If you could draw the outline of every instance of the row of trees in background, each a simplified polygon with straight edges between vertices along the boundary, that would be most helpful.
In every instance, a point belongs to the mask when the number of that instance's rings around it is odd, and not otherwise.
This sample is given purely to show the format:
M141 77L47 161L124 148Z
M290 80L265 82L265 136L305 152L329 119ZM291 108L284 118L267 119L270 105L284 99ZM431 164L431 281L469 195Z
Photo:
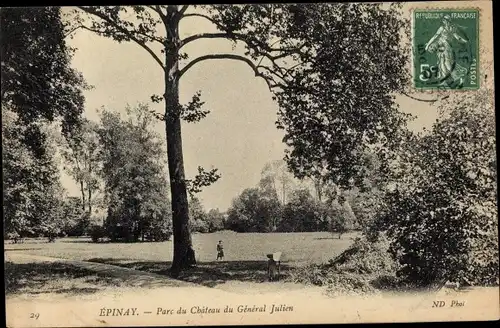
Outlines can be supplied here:
M124 118L118 113L103 109L100 113L100 119L98 123L86 121L73 139L62 147L67 170L80 187L81 197L79 202L82 210L81 216L84 221L94 214L93 209L103 211L104 222L96 222L91 229L81 233L90 232L95 240L106 236L113 241L120 240L128 242L142 240L169 240L171 233L171 213L169 195L164 162L165 154L162 139L154 130L155 118L146 105L139 105L134 108L128 107ZM77 223L80 227L85 224Z
M368 228L375 211L377 196L377 189L373 186L362 190L355 188L344 190L335 185L315 180L317 179L301 180L294 177L287 167L286 162L277 160L269 163L262 169L261 179L257 187L245 189L239 196L234 199L227 213L226 228L240 232L301 232L324 231L338 232L339 236L347 230Z
M46 236L52 241L57 235L82 236L90 233L115 240L136 241L140 239L155 240L168 240L171 234L171 213L164 159L165 155L161 138L153 130L154 118L146 106L141 105L133 109L128 107L126 117L122 118L120 114L106 110L101 111L99 123L85 120L73 128L71 138L61 138L54 126L46 125L39 128L44 135L43 154L36 157L22 141L26 128L19 123L17 114L4 108L2 133L4 185L4 206L5 238ZM80 197L67 197L60 181L60 170L61 158L66 170L77 183L80 189Z

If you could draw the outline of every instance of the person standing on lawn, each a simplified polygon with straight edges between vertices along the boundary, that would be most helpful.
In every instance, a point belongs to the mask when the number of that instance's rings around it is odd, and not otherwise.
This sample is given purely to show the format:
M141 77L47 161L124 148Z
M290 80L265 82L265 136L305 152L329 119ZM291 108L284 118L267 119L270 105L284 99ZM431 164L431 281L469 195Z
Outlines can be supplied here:
M219 240L219 243L217 245L217 259L215 260L223 260L224 256L224 252L223 247L222 240Z

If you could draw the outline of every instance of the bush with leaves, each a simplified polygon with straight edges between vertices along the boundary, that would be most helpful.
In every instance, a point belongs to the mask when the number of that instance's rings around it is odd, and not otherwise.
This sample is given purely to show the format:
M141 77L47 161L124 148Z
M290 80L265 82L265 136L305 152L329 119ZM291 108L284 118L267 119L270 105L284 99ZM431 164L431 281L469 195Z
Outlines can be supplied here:
M91 239L94 243L101 241L106 237L107 237L107 233L104 227L100 225L92 225L89 229Z
M310 284L318 286L326 287L326 294L330 296L347 295L358 295L373 294L378 291L370 284L370 276L348 272L339 272L326 265L309 265L296 268L289 272L289 276L284 279L295 283Z
M196 232L207 233L209 230L209 226L207 220L207 214L200 200L194 196L191 196L189 203L189 209L190 225L189 225L192 232Z
M228 217L226 223L226 227L227 229L239 232L269 232L273 230L273 226L274 218L279 217L280 209L280 203L275 194L271 196L261 189L255 188L246 188L239 196L233 200L231 207L228 210Z
M448 280L465 284L498 284L499 276L498 247L497 192L496 182L495 120L493 110L478 102L475 108L460 106L452 110L449 116L435 123L430 133L420 138L415 138L408 143L405 151L401 153L400 164L395 173L396 182L394 190L388 192L386 207L378 222L380 228L386 231L393 240L390 250L402 265L398 273L404 279L422 286L444 282Z
M328 217L328 223L327 230L333 233L334 232L338 233L338 238L340 239L342 235L350 230L353 230L356 222L356 217L348 201L344 199L340 199L328 203L326 208L326 212Z
M208 232L214 232L219 231L224 229L224 214L222 213L217 209L210 209L207 214Z
M397 268L399 268L389 252L390 241L386 236L382 235L377 241L371 241L364 236L356 238L352 246L351 246L334 259L330 260L330 265L338 271L358 273L361 274L378 274L395 275Z
M164 215L156 216L148 222L148 224L145 228L144 236L146 240L154 241L158 242L165 241L170 241L172 234L172 224L171 215L170 218L166 212Z
M283 207L283 219L279 222L277 230L281 232L308 232L324 230L324 222L321 221L321 215L319 205L308 190L304 189L298 189L293 192L288 203Z
M78 197L68 197L63 200L62 209L63 222L62 226L62 230L66 236L81 236L89 232L90 218L89 214L83 210L82 205L81 199Z
M331 260L327 264L303 266L290 271L288 279L294 282L299 283L312 284L320 286L325 286L327 294L331 296L343 294L348 294L355 295L376 293L382 289L398 288L402 286L401 282L396 276L398 265L389 252L390 240L382 233L377 241L370 240L363 236L357 238L351 246L335 258Z

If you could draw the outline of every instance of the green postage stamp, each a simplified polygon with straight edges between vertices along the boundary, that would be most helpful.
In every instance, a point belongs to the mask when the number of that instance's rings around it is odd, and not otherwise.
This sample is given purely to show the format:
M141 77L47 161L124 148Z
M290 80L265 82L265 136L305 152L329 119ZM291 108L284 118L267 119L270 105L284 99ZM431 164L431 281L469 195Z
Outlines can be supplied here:
M454 10L450 9L434 10L417 9L413 13L413 39L414 87L418 89L462 89L469 90L479 89L479 9L460 9Z

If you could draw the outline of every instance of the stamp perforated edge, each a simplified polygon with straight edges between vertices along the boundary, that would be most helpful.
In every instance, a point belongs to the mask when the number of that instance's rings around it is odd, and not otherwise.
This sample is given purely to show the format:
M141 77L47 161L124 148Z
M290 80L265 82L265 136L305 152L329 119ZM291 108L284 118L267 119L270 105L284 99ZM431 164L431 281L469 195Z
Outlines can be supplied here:
M414 18L415 11L448 11L452 10L461 11L469 11L476 10L478 15L477 24L477 48L476 52L477 56L477 66L478 76L482 75L481 65L482 61L481 54L481 36L483 33L483 24L481 24L483 18L482 9L475 6L441 6L437 7L431 6L420 6L414 5L409 7L411 26L411 56L412 56L410 65L411 73L411 86L412 92L416 92L422 94L426 94L430 95L438 93L444 95L451 93L473 93L482 89L481 79L478 79L478 87L476 88L444 89L446 88L417 88L413 82L415 77L414 58L414 44L413 44L415 29L415 22ZM465 4L470 4L472 3L464 1Z

